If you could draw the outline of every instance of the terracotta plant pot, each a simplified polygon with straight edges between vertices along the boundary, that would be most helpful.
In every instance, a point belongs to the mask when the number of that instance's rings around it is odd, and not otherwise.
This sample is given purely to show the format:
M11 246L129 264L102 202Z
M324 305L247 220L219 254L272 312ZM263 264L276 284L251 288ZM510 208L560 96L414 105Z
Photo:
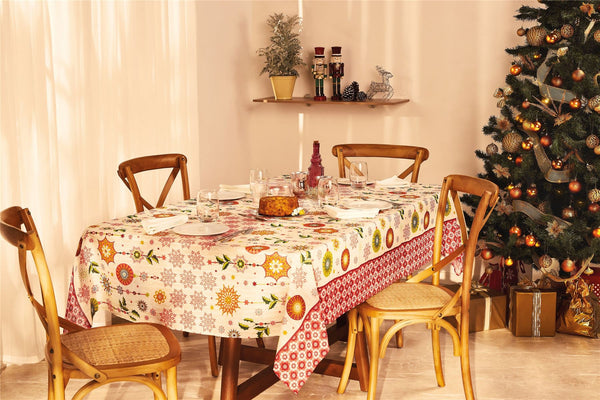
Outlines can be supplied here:
M293 91L296 79L296 76L274 76L270 77L275 98L278 100L288 100L292 98Z

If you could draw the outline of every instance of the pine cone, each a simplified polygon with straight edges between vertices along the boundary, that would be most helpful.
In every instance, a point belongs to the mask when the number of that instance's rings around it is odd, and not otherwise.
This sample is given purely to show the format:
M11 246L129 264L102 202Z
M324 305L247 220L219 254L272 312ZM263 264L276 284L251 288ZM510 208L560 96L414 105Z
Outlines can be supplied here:
M367 94L363 91L359 91L357 97L357 101L366 101L367 99Z
M358 93L358 82L354 81L343 89L342 98L345 101L355 101Z

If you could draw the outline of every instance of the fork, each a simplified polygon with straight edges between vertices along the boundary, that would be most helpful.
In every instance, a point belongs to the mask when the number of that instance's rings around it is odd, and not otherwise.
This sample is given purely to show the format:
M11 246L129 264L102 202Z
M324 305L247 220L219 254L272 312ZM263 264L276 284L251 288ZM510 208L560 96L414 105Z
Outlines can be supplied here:
M221 242L230 240L236 236L248 233L254 230L254 228L248 228L241 230L232 232L228 234L226 234L217 239L216 242Z

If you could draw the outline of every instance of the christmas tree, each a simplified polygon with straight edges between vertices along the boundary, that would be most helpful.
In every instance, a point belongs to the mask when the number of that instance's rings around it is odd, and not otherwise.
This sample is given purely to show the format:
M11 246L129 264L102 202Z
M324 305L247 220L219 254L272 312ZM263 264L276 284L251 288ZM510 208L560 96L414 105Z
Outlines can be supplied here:
M522 45L505 50L514 57L512 65L507 65L506 85L495 92L500 110L498 115L491 117L482 132L493 140L484 151L479 150L475 153L484 163L485 173L479 175L494 182L503 190L502 198L488 221L482 236L487 246L480 255L485 259L501 255L500 266L509 267L520 260L550 274L553 266L564 279L589 263L600 261L600 100L600 2L540 0L540 7L521 6L515 18L525 22L515 33L522 38ZM474 198L464 198L467 203L474 204Z

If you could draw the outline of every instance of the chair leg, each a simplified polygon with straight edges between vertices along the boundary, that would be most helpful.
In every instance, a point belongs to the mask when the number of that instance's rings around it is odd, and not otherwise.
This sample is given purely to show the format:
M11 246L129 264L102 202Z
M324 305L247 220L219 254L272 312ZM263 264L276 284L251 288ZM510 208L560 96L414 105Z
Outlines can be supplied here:
M157 372L149 374L148 373L148 377L152 379L156 385L160 388L162 388L162 384L161 373ZM161 398L156 394L154 394L154 400L158 400Z
M463 387L466 400L474 400L474 393L472 383L470 368L470 364L468 342L468 336L465 340L461 335L461 357L460 355L461 363L461 371L463 383Z
M211 373L213 377L218 377L219 375L219 370L216 349L216 338L213 336L209 335L208 337L207 335L208 343L209 357L210 363Z
M49 367L48 372L48 400L55 400L54 387L54 385L52 377L52 373Z
M396 336L396 342L397 348L402 348L403 346L403 330L401 329L396 333L395 338ZM397 323L400 321L396 320L395 323Z
M441 357L440 340L440 328L436 325L431 326L432 343L433 357L434 365L438 387L439 386L444 388L445 384L443 373Z
M369 357L370 361L369 376L367 400L375 400L379 358L379 341L381 320L371 317L369 321L370 329L368 341L369 341Z
M345 392L348 382L351 370L354 357L354 353L355 349L357 332L357 322L358 314L356 309L352 309L347 313L348 325L347 350L344 364L337 391L337 393L342 394Z
M177 369L175 366L168 369L167 368L166 375L167 397L168 400L178 400L177 383Z

